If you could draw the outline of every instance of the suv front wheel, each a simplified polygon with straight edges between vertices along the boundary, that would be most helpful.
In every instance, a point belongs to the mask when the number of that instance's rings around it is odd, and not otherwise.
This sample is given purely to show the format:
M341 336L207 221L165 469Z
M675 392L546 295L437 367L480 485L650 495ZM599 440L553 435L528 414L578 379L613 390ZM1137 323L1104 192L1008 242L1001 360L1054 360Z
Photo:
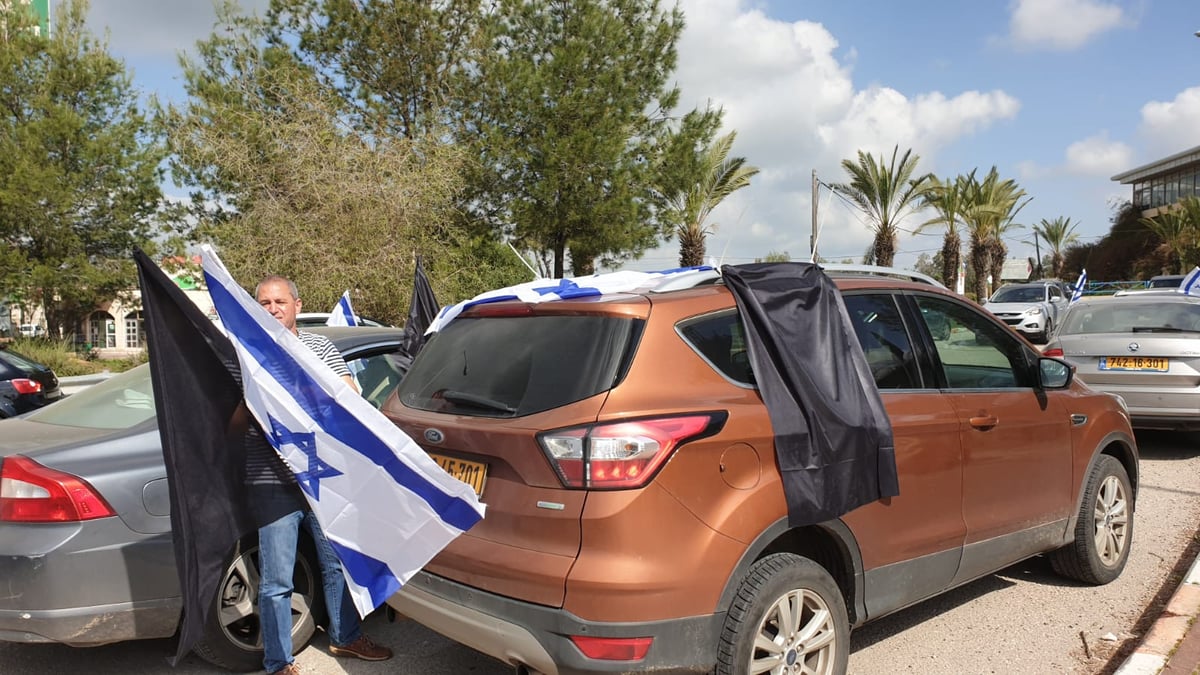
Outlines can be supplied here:
M1108 455L1101 455L1090 470L1076 525L1074 542L1051 553L1050 560L1055 571L1061 575L1086 583L1100 585L1108 583L1120 575L1128 559L1133 523L1133 497L1128 475L1120 460Z
M811 673L815 675L835 675L847 672L850 630L844 599L836 583L826 570L809 559L788 552L768 556L756 562L740 586L728 614L718 647L717 675L736 675L762 673Z

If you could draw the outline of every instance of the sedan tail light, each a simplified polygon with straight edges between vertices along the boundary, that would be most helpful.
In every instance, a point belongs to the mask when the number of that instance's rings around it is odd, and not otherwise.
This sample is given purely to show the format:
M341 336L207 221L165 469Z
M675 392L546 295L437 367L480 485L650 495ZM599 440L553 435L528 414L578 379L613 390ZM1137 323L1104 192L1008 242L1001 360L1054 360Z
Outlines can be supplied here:
M690 415L643 419L553 430L540 433L537 439L565 487L592 489L623 489L641 487L651 478L681 444L718 433L726 418L726 413L705 413Z
M35 380L24 378L17 378L9 381L17 392L24 395L35 394L41 392L43 388L41 383Z
M1064 353L1063 349L1059 348L1049 348L1043 350L1042 355L1049 357L1063 357Z
M47 468L24 456L14 455L0 460L0 521L17 522L74 522L114 516L115 512L110 506L88 482L76 476Z

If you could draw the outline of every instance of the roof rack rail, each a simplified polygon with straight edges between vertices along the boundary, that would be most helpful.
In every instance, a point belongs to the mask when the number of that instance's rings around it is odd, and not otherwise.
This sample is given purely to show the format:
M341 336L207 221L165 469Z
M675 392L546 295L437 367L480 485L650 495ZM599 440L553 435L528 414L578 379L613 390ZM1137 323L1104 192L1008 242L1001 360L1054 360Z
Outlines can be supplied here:
M915 282L928 284L941 288L946 288L943 284L930 276L919 272L891 267L886 267L870 265L846 264L830 264L820 263L821 268L828 273L837 273L841 275L861 275L884 276Z
M704 285L716 284L721 278L720 272L715 269L702 269L675 275L654 286L648 290L653 293L667 292L686 289Z

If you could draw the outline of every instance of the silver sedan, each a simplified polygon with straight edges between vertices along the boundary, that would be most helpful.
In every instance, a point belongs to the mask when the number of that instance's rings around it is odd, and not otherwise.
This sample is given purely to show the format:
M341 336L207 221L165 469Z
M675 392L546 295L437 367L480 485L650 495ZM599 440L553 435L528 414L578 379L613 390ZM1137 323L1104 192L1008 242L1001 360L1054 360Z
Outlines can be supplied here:
M1076 368L1077 377L1093 388L1119 395L1126 401L1135 428L1179 430L1200 429L1200 297L1186 295L1178 291L1141 291L1084 299L1071 306L1058 331L1044 351L1044 355L1062 357Z

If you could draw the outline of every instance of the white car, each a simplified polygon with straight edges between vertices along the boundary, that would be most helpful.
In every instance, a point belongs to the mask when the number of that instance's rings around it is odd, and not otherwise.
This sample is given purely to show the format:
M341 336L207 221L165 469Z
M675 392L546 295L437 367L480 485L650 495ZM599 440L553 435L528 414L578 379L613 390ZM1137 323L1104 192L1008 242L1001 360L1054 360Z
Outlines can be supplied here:
M1043 280L1042 281L1004 285L999 289L984 303L984 307L1002 321L1028 337L1031 341L1044 343L1049 340L1054 328L1059 322L1060 315L1065 312L1069 299L1065 294L1062 283L1057 281Z

